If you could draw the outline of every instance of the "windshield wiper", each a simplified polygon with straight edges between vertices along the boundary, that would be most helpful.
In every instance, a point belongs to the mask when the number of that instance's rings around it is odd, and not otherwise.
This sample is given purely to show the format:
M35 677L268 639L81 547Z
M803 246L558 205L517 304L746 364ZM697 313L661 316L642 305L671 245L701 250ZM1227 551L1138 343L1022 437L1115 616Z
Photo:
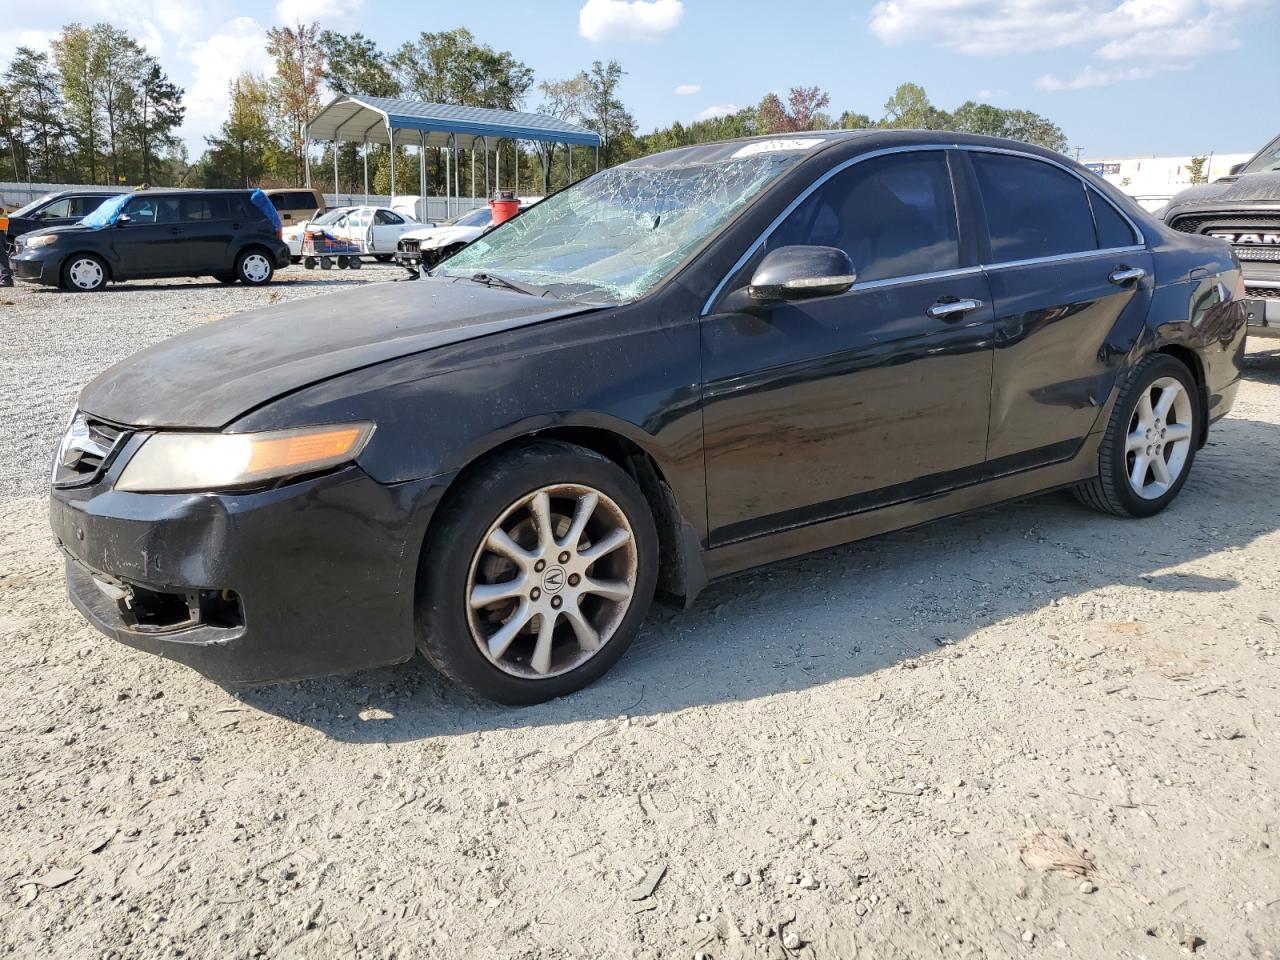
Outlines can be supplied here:
M524 294L539 297L554 296L548 288L524 284L496 274L483 272L478 272L470 276L471 281L481 283L491 287L495 286L502 287Z

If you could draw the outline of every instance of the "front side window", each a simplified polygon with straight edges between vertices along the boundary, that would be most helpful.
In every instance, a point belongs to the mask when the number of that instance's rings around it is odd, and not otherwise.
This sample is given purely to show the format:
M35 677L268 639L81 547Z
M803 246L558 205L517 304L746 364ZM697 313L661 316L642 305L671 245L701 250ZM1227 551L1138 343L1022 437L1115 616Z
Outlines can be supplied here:
M160 224L177 222L179 218L179 200L175 197L134 196L126 205L122 213L130 218L131 222L139 224Z
M661 281L797 159L800 151L773 153L745 148L727 159L687 159L679 162L661 155L604 170L544 200L469 245L433 272L446 276L467 276L492 272L511 279L547 288L554 296L600 303L625 303L641 297Z
M70 211L70 216L78 218L82 218L88 215L97 209L108 198L99 196L78 196L71 198Z
M71 215L71 198L62 198L49 205L39 212L41 219L57 219L66 218Z
M376 210L376 223L380 225L395 225L404 223L403 218L391 211L383 209Z
M1026 158L1001 154L972 152L970 156L985 210L990 239L990 262L999 263L1096 250L1094 222L1082 181L1052 164Z
M766 250L792 245L819 245L841 248L849 255L859 281L881 280L956 269L959 265L959 238L951 182L945 155L941 150L889 155L859 162L832 177L806 198L768 238Z

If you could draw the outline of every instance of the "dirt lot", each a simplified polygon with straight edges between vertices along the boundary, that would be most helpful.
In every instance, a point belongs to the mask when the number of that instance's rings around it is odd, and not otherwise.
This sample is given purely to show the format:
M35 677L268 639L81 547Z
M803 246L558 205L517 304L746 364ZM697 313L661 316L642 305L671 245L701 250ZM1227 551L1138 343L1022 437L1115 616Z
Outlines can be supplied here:
M622 664L593 690L526 711L475 703L447 686L420 662L356 676L231 695L182 668L122 648L88 630L66 600L41 493L46 456L79 383L108 361L160 336L261 300L261 292L139 288L90 299L19 290L3 310L4 475L0 477L0 951L19 957L597 958L880 957L1248 958L1280 956L1280 654L1280 341L1256 347L1235 413L1215 431L1176 507L1145 523L1100 518L1059 494L796 560L711 586L689 613L656 612ZM270 292L311 294L336 278Z

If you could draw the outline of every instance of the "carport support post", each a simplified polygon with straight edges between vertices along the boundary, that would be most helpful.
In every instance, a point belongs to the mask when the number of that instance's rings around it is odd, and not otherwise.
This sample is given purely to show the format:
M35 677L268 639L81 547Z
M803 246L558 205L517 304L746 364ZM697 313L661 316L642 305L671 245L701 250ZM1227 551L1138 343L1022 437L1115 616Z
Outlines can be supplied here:
M520 140L513 141L514 153L514 173L515 181L514 186L518 197L520 189L519 170Z
M306 187L312 187L310 164L310 147L309 130L305 125L303 131L304 155L305 183Z
M574 181L573 160L573 147L572 143L567 144L568 150L568 170L567 185L571 185Z
M446 207L446 220L451 218L452 212L451 170L450 153L449 146L447 145L441 148L444 161L444 180Z
M595 147L595 171L598 172L599 170L600 150L598 142Z
M425 131L420 131L419 162L420 195L423 201L423 207L424 211L427 205L425 200L427 191L426 186L426 135ZM417 211L415 207L415 216Z
M395 149L394 130L388 122L387 127L390 156L390 198L393 203L396 191L396 160Z
M339 142L336 138L332 141L333 159L335 205L342 205L338 197L339 189L339 161L338 157L339 149Z
M493 192L487 192L489 198L492 198L496 192L500 192L502 188L501 183L501 137L497 141L495 155L495 176L494 180L495 186ZM488 188L488 183L486 180L486 185Z
M363 142L363 168L364 190L364 202L367 206L369 199L368 153L369 144L366 136Z
M453 168L453 195L460 200L460 180L458 156L457 136L455 132L452 136Z

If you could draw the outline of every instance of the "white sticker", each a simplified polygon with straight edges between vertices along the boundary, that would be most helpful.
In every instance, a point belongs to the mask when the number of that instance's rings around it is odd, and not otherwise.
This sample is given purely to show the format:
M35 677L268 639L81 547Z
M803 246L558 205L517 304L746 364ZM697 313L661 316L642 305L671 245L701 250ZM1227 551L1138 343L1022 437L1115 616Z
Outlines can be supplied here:
M732 155L731 159L743 158L763 153L783 151L801 151L810 149L825 142L823 138L789 138L762 141L751 143L741 148Z

